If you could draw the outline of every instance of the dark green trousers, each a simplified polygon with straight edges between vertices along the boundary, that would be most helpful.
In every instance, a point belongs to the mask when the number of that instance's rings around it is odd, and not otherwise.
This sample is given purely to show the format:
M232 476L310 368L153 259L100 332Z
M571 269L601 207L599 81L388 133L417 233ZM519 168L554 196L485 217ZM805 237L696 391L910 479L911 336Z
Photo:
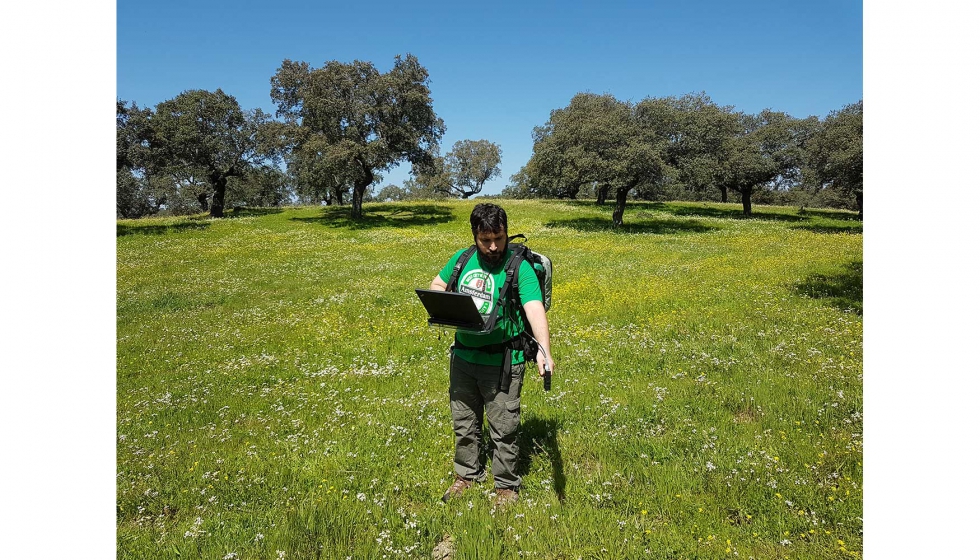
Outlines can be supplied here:
M509 392L502 392L498 390L502 366L490 366L470 363L454 355L451 362L449 392L455 442L454 470L457 475L469 480L483 481L487 475L479 459L479 450L484 414L486 414L490 437L494 447L491 462L491 467L495 488L519 489L522 479L516 472L518 457L517 433L520 421L520 394L523 383L525 364L513 365Z

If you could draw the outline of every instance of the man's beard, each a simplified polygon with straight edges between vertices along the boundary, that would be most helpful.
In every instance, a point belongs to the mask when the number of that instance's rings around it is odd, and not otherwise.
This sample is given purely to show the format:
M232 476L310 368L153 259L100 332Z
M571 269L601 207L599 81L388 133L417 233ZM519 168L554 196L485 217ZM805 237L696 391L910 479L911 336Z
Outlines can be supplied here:
M495 268L502 263L507 250L507 245L502 250L492 254L490 253L481 253L481 256L485 264L490 268Z

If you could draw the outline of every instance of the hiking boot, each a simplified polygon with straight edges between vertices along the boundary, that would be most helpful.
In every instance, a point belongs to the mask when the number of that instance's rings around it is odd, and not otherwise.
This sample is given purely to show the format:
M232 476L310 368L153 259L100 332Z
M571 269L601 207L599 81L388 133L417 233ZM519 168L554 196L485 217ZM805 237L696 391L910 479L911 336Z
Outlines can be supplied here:
M447 490L442 497L442 502L447 502L453 498L461 495L463 491L469 488L473 485L473 481L465 479L457 475L451 486Z
M510 489L498 489L495 491L496 497L493 503L493 510L501 509L512 503L518 502L519 495L517 491Z

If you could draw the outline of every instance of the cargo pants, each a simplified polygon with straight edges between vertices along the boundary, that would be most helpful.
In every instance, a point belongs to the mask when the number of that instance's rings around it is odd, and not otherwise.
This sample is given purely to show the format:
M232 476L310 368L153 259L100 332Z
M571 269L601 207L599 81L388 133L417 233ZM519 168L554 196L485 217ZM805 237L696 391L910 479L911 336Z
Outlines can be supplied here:
M518 457L517 433L520 421L520 396L525 368L525 363L513 365L511 382L507 393L498 390L502 366L490 366L470 363L454 355L451 361L449 391L455 441L454 472L460 477L481 482L486 478L485 469L478 459L484 412L487 418L491 440L494 446L491 465L495 488L518 490L522 479L516 472Z

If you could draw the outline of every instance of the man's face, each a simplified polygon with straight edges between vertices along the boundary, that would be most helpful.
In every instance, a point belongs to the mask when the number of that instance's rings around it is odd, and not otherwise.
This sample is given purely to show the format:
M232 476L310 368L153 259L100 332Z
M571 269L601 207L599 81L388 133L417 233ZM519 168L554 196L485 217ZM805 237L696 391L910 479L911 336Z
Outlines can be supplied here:
M478 232L475 239L475 243L481 256L484 261L490 268L494 268L501 263L504 257L507 246L507 235L505 230L500 230L496 232Z

